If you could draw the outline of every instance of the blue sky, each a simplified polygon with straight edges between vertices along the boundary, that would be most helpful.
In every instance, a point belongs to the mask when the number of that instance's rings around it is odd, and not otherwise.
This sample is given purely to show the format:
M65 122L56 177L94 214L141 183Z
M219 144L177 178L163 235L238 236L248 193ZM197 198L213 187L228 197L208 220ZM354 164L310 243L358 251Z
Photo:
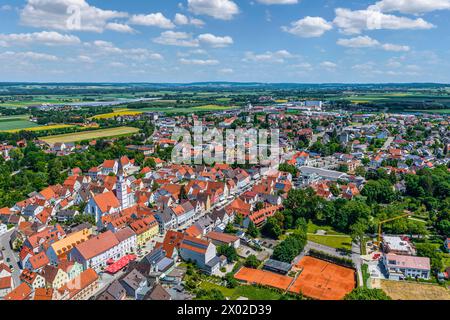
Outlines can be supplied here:
M0 81L75 82L162 82L237 81L319 83L332 82L450 82L450 21L450 0L201 0L111 0L107 1L81 0L0 0Z

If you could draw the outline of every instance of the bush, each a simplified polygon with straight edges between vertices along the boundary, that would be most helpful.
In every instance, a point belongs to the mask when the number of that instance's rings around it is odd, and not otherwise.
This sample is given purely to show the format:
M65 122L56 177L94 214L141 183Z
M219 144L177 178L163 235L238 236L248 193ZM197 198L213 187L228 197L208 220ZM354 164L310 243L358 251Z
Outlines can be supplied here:
M352 268L356 268L352 260L350 259L333 256L321 251L313 250L315 249L310 249L309 251L309 255L316 258L332 263L346 267Z
M244 265L244 266L250 268L257 269L261 263L261 261L259 261L255 255L251 255L245 260Z
M379 289L371 289L362 287L358 287L344 297L344 300L391 300L391 299L383 290Z

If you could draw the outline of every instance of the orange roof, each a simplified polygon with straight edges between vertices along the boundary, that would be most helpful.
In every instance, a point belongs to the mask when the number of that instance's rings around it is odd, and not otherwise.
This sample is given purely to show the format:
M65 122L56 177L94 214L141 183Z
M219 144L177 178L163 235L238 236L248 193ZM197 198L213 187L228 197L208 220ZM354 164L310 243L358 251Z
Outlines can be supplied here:
M88 269L84 271L76 278L71 280L58 290L61 294L67 291L69 292L69 299L73 297L80 292L93 283L99 279L98 274L92 269Z
M202 232L203 231L199 229L197 225L193 224L195 225L191 225L188 229L185 230L185 234L192 237L197 237L201 236Z
M11 288L12 286L12 278L11 276L7 276L7 277L0 278L0 290L7 289Z
M238 213L244 215L242 216L246 216L250 213L251 205L244 202L241 198L237 198L230 204L226 207L226 211L228 212L231 211L235 211Z
M52 198L57 198L57 196L53 189L50 187L46 187L48 188L43 189L39 194L47 200L54 199Z
M26 300L30 295L32 291L30 287L25 283L21 283L21 284L4 297L4 300Z
M34 300L52 300L54 290L51 288L36 288L35 291Z
M167 231L167 232L162 245L167 257L171 257L173 255L173 251L175 247L179 248L180 245L183 240L185 235L183 233L171 230Z
M158 227L158 223L154 217L155 216L148 216L148 217L138 220L130 224L130 228L138 235L143 233L154 227Z
M271 287L279 289L284 291L288 289L294 278L286 276L266 271L261 270L242 267L234 276L237 280L244 281L250 284L257 284Z
M119 242L116 237L112 231L109 230L103 233L102 233L97 236L90 239L80 244L75 247L78 251L82 255L84 259L88 260L110 249L119 244Z
M115 166L116 162L115 160L105 160L103 163L103 168L107 168L111 169Z
M100 211L104 213L109 211L112 208L119 208L120 204L117 198L113 192L109 191L110 192L103 193L96 196L94 198L95 203L97 204L100 209Z
M32 266L32 268L36 270L41 268L50 263L50 262L47 256L44 251L41 252L31 257L29 260Z
M1 208L0 210L0 214L3 215L11 215L12 213L9 208L5 207L6 208Z
M232 243L238 240L239 239L237 236L229 234L218 232L212 231L205 235L207 239L219 241L225 243Z

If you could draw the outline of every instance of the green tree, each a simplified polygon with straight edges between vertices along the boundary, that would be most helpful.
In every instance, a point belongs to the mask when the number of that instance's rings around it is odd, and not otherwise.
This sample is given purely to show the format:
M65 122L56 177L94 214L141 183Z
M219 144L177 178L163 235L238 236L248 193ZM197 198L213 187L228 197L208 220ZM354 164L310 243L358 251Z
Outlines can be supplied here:
M281 236L282 232L282 230L278 221L275 217L269 217L264 225L262 229L263 234L271 238L276 240Z
M250 237L255 238L256 238L260 236L260 232L258 228L256 227L252 221L250 221L247 229L247 233Z
M255 255L251 255L247 257L244 263L244 266L250 268L256 269L260 266L261 262L262 261L259 261Z
M218 247L217 248L217 252L219 255L223 255L228 258L226 259L230 262L233 262L237 260L238 258L237 252L235 248L233 246L223 245Z

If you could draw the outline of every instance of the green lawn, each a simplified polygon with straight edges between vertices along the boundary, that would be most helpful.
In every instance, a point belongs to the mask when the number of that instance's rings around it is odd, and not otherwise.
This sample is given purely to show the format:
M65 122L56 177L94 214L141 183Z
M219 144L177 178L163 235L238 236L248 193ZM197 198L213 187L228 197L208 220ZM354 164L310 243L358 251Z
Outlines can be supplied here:
M307 236L308 240L313 242L331 247L338 249L346 249L351 250L352 245L351 243L352 241L350 236L332 236L334 235L328 236L316 235L308 234Z
M200 285L200 288L208 290L215 289L219 290L227 297L232 300L235 300L240 297L245 297L251 300L276 300L280 299L283 295L282 294L267 288L262 288L254 286L248 285L239 285L233 289L227 288L207 281L203 281Z
M322 230L326 231L328 235L343 235L343 233L340 233L336 231L330 226L319 226L310 221L308 224L308 227L307 232L310 233L315 234L318 230Z

